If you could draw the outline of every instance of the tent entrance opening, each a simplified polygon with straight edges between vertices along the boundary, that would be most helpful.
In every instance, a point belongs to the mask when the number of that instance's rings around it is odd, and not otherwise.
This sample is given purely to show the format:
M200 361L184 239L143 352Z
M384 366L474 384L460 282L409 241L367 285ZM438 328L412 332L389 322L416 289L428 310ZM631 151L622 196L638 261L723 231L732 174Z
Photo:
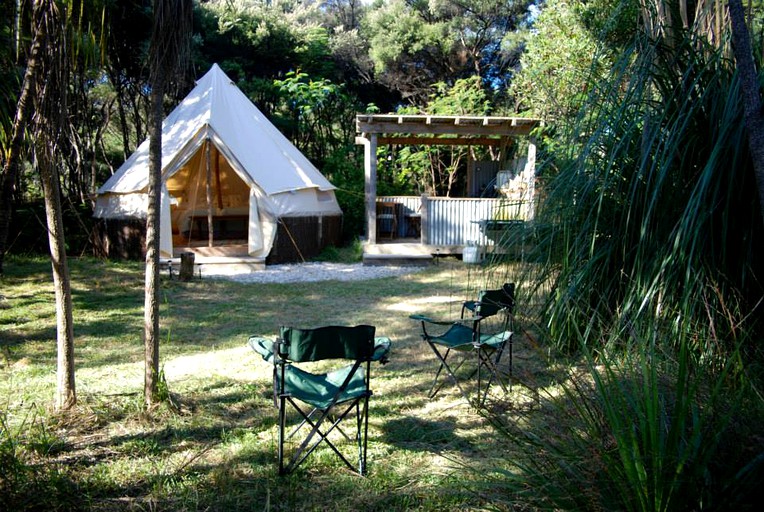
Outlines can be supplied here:
M244 182L214 145L206 142L187 163L167 180L167 190L171 197L171 223L174 245L196 245L202 242L214 241L214 245L226 245L246 243L248 238L250 187ZM212 221L212 237L210 237L210 217ZM211 146L207 156L207 144Z

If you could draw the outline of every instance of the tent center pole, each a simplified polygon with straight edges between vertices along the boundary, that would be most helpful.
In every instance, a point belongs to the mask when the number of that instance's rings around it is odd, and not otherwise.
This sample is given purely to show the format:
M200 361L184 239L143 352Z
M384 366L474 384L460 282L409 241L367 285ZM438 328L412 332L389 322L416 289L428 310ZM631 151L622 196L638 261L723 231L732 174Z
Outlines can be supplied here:
M207 139L206 144L206 192L207 206L208 228L208 247L212 248L214 239L213 230L213 215L212 194L211 149L211 143L210 139Z

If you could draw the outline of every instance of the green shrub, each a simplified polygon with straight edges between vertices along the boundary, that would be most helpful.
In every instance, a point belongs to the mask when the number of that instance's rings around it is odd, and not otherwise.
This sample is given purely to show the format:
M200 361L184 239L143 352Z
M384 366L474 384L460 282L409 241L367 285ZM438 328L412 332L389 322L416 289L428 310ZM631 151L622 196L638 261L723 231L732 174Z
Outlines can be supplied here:
M360 241L357 238L347 246L341 247L330 246L326 247L316 259L319 261L342 263L356 263L362 261L363 249Z
M61 442L44 422L35 415L30 419L26 419L17 426L11 426L7 411L0 411L0 489L0 510L16 511L35 510L78 510L85 509L87 500L85 496L80 495L78 487L58 465L47 463L44 458L61 446Z
M499 472L493 480L500 500L510 505L555 510L625 510L629 511L750 510L756 505L764 471L760 433L764 403L757 391L762 386L761 303L764 268L764 231L746 133L737 74L723 50L711 45L703 31L671 26L670 40L644 35L626 49L606 80L587 84L590 95L573 126L563 127L540 165L548 178L534 227L534 251L522 277L528 296L544 297L534 320L550 346L562 353L584 357L585 363L557 386L547 388L540 407L517 417L497 413L490 417L521 451L516 470Z
M740 304L743 310L753 310L763 292L760 276L764 273L764 235L736 76L722 52L709 49L703 41L690 35L670 47L648 41L638 41L613 70L608 80L591 86L593 92L577 123L563 137L565 151L546 156L541 165L556 170L545 187L536 227L536 260L544 262L539 281L551 284L552 291L542 313L554 344L575 351L583 340L605 340L609 329L628 329L637 317L654 316L656 322L671 323L676 316L693 319L697 327L713 325L717 318L723 319L730 304ZM696 351L730 350L729 344L723 347L703 346L701 334ZM760 314L739 317L754 330ZM715 333L715 340L733 339L734 333Z
M687 342L676 357L661 352L653 345L642 352L588 360L587 364L561 385L562 394L549 393L541 400L539 409L519 417L491 417L499 430L526 454L517 461L517 472L499 472L492 480L499 501L549 510L623 510L633 511L752 510L758 501L759 484L764 474L764 456L757 433L764 416L761 400L756 400L734 357L721 371L693 360Z

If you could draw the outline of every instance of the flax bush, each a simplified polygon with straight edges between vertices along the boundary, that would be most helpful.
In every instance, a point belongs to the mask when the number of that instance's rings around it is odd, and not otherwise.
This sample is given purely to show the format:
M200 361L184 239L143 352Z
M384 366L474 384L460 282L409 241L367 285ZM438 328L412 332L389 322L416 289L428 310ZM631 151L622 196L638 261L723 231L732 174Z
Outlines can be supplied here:
M734 64L725 53L689 29L666 38L642 36L621 57L606 80L591 84L591 94L572 127L557 127L561 137L541 162L548 179L532 233L533 250L517 280L524 281L527 296L545 296L534 317L547 347L582 358L566 378L542 390L538 408L520 415L488 415L526 454L517 461L517 472L500 472L491 485L502 491L498 501L541 509L658 511L751 509L756 501L764 457L758 432L764 413L761 397L761 310L764 238Z

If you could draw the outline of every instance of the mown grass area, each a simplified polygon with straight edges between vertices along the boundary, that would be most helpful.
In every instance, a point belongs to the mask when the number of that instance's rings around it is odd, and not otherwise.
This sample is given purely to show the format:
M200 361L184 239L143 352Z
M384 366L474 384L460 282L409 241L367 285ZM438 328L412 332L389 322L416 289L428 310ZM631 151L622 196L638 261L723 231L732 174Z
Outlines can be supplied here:
M450 260L403 277L361 281L288 284L244 284L208 278L187 283L162 278L160 361L172 401L154 411L143 411L143 265L121 263L83 259L70 261L75 314L77 409L72 415L54 415L50 408L54 393L56 356L54 303L49 263L42 259L14 258L7 262L0 300L1 365L0 370L0 439L6 472L1 486L7 503L17 508L108 510L428 510L480 509L498 501L478 483L497 470L513 472L513 446L451 388L431 400L426 397L436 364L433 355L419 337L419 326L407 316L414 312L445 316L458 314L461 301L486 286L499 284L500 273ZM364 323L376 325L378 335L390 336L394 343L389 365L373 367L368 472L366 479L350 472L329 449L320 449L293 475L279 478L276 465L277 415L271 399L271 366L244 345L251 334L274 336L280 324L303 327ZM529 388L551 382L551 374L529 341L519 336L515 344L515 374L529 386L515 384L510 396L497 396L490 406L505 413L522 409L536 396Z

